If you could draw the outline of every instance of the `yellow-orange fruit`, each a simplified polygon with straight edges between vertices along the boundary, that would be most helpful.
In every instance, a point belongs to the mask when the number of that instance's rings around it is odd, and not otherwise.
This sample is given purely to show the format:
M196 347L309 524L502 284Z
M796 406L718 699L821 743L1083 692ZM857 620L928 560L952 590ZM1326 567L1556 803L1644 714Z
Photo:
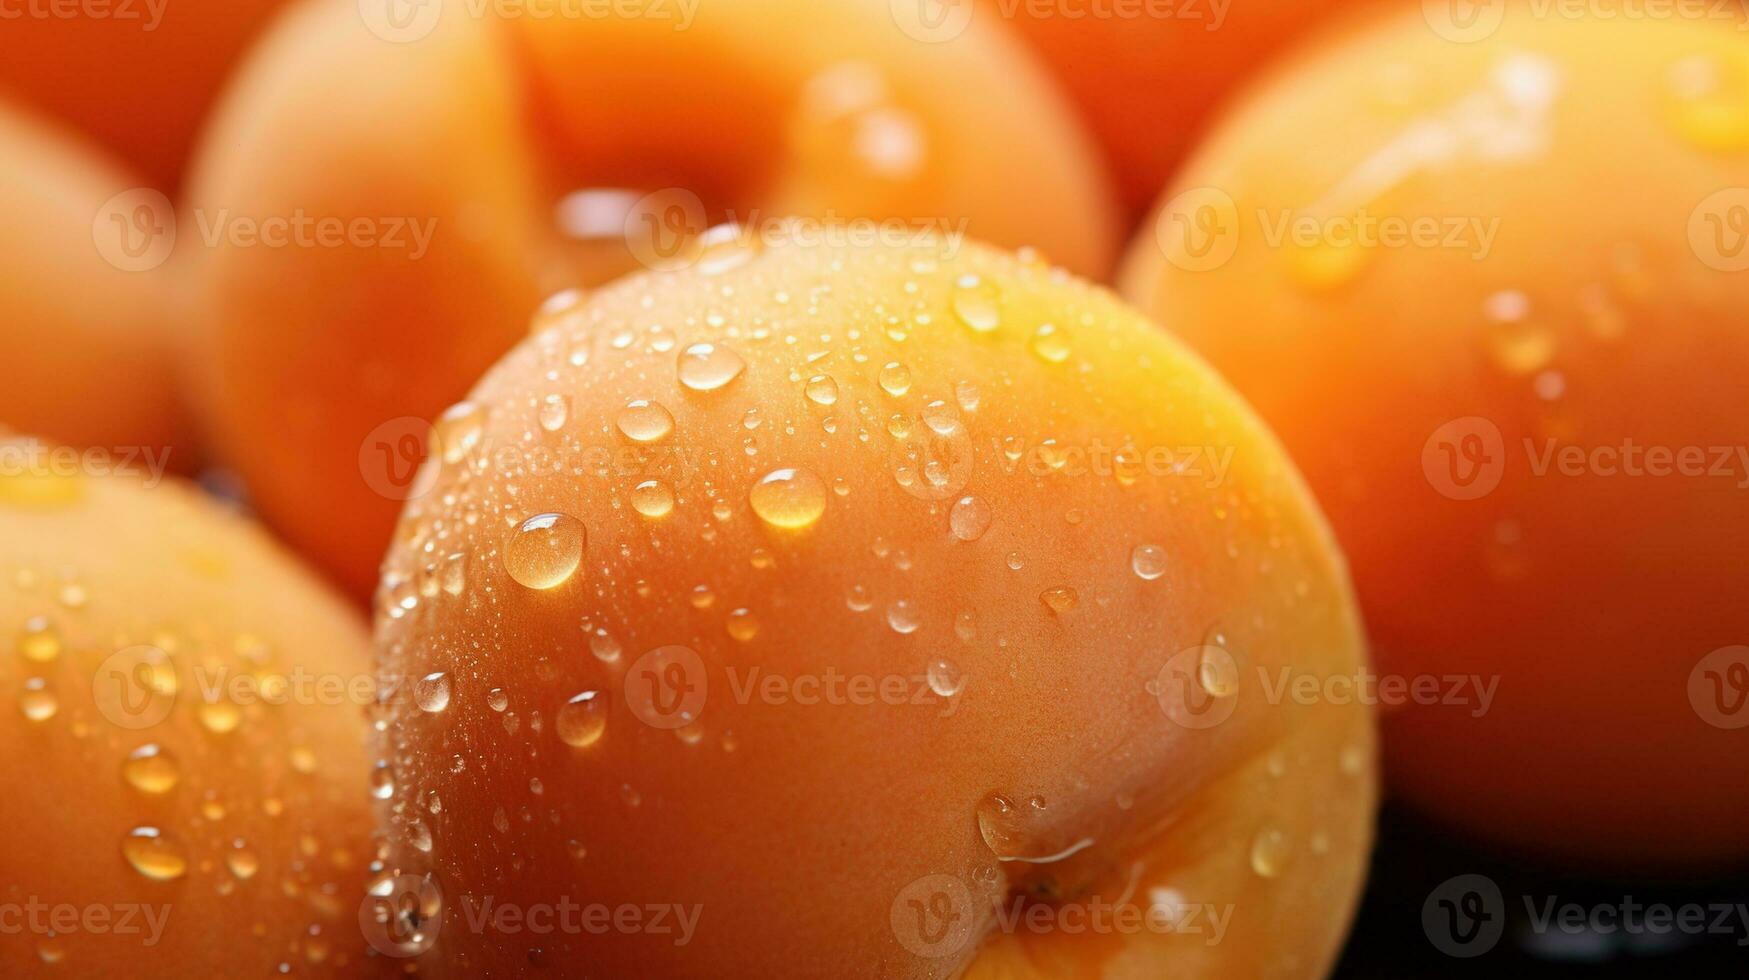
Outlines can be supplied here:
M233 65L278 4L272 0L17 0L0 13L0 91L70 124L97 141L144 175L144 182L164 192L175 193L199 127Z
M418 456L411 417L429 419L519 339L538 297L672 257L709 223L733 216L754 235L774 235L778 215L897 221L859 233L908 238L930 228L1034 245L1083 272L1107 266L1113 227L1091 147L1017 41L991 28L940 46L916 42L897 26L885 0L772 0L726 5L648 4L645 16L601 18L568 4L544 17L481 16L464 0L428 5L413 23L361 16L358 4L331 0L298 8L250 63L214 127L190 204L217 231L198 257L197 315L209 332L204 364L214 433L268 520L356 592L367 592ZM232 234L247 224L300 217L337 223L337 245L263 246Z
M269 976L357 976L369 952L359 918L372 849L365 716L372 686L367 637L355 614L286 557L261 531L181 485L143 477L100 477L30 472L0 474L0 618L5 638L0 664L0 750L9 761L0 815L8 840L0 852L0 973L8 977L123 976L153 978Z
M1186 174L1128 260L1126 293L1198 348L1273 424L1326 507L1351 559L1382 672L1424 689L1384 715L1387 766L1395 792L1449 826L1575 866L1713 870L1749 858L1749 763L1741 731L1749 620L1741 595L1749 424L1740 408L1749 361L1749 189L1749 47L1729 23L1544 16L1514 4L1485 10L1463 32L1415 12L1356 35L1305 62L1233 118Z
M1113 167L1124 203L1138 214L1156 199L1212 121L1216 110L1298 39L1355 15L1347 8L1364 6L1361 0L1242 2L1211 0L977 0L976 16L1010 19L1040 53L1091 124ZM918 0L926 5L950 0Z
M1369 846L1375 791L1370 713L1360 704L1303 693L1359 671L1365 659L1344 570L1321 518L1271 436L1208 370L1109 294L1032 258L937 239L902 247L784 245L716 254L710 267L627 277L536 328L439 427L444 454L402 519L379 599L379 667L412 693L392 705L381 745L397 794L383 806L390 870L435 918L405 950L432 977L510 973L534 961L560 975L768 976L1183 977L1321 975L1345 932Z
M171 453L170 465L186 470L186 425L179 407L170 288L162 270L171 245L168 201L137 189L139 183L62 130L9 105L0 102L0 323L7 375L0 389L0 425L41 434L77 447L103 447L118 456Z

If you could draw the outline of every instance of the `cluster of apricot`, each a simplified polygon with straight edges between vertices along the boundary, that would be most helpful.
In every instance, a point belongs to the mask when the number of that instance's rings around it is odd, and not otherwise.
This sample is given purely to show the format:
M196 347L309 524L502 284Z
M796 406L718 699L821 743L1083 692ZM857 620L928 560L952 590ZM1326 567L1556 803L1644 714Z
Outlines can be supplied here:
M1320 977L1333 968L1366 874L1381 790L1468 840L1577 873L1716 876L1749 862L1749 613L1740 593L1749 511L1749 13L1651 19L1510 3L1175 5L856 0L196 3L27 5L0 26L0 282L0 631L0 748L14 765L0 808L0 975Z

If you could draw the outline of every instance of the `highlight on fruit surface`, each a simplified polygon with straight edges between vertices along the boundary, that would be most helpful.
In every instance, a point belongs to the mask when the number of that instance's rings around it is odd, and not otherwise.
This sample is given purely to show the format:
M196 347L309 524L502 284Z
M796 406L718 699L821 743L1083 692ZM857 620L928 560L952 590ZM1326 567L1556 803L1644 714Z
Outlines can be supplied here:
M1326 508L1350 558L1382 674L1424 690L1384 714L1387 769L1394 792L1437 821L1518 853L1580 869L1716 874L1749 860L1749 762L1733 708L1749 688L1749 608L1741 600L1741 556L1749 535L1749 421L1740 409L1749 359L1749 188L1749 51L1736 5L1715 8L1725 18L1640 20L1605 14L1545 17L1505 4L1465 27L1408 12L1308 57L1229 119L1167 197L1128 258L1123 291L1208 358L1277 430Z
M0 974L11 977L359 976L370 950L358 921L371 854L365 711L375 691L365 630L348 609L253 526L184 486L142 473L110 475L14 464L36 441L0 437L0 620L8 638L0 664L0 746L9 772L0 812L8 839L0 851L7 934L0 944Z
M705 228L732 218L746 237L853 235L867 241L968 233L1011 245L1035 244L1069 267L1095 274L1109 268L1117 235L1095 152L1064 101L1020 42L994 23L935 46L901 31L886 0L756 0L734 4L652 5L640 16L592 17L589 8L561 4L547 16L511 16L466 0L424 4L412 19L381 16L391 5L315 0L290 11L246 65L209 131L187 206L205 219L213 239L192 255L193 315L205 338L197 362L213 437L268 522L362 597L422 455L424 427L524 335L528 313L544 296L601 283L636 268L706 260ZM799 228L777 221L795 214L812 220Z
M1209 370L1112 296L1037 258L933 238L905 246L744 244L690 269L640 274L542 311L527 338L439 424L436 449L402 518L377 599L379 668L411 696L391 703L379 738L384 908L403 910L400 955L434 978L587 967L611 975L1004 977L1319 976L1330 966L1348 923L1371 841L1375 752L1368 708L1330 693L1366 663L1343 563L1315 506L1271 435Z

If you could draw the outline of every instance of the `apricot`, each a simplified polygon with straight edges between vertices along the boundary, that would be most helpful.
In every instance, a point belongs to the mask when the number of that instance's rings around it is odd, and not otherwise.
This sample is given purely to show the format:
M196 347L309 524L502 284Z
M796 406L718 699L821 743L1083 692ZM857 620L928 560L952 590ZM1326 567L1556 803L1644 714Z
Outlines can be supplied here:
M180 484L133 476L90 476L46 466L0 474L0 616L8 646L0 662L0 747L9 763L0 816L8 838L0 853L0 974L10 977L119 976L157 978L359 974L369 949L359 923L371 850L365 708L374 690L366 632L354 613L284 554L262 531ZM0 452L11 455L31 443L7 439Z
M67 123L143 174L143 183L167 194L176 194L199 127L233 66L279 4L272 0L11 0L0 14L0 92Z
M139 188L139 181L74 135L17 107L0 101L0 314L7 373L0 391L0 424L44 435L74 446L106 449L118 463L131 458L184 470L192 466L175 365L178 340L165 261L173 243L174 216L164 196Z
M1329 966L1347 925L1369 847L1375 793L1370 712L1356 701L1304 693L1360 671L1365 657L1342 561L1317 510L1271 436L1212 373L1111 295L1037 259L939 238L898 246L827 244L724 245L693 269L633 275L536 320L534 332L445 417L425 494L409 502L384 571L376 637L383 676L414 694L390 705L380 749L396 790L380 814L406 910L404 952L432 977L513 973L534 962L563 975L1003 977L1316 976Z
M754 235L772 233L777 215L898 222L861 230L903 238L936 229L1040 246L1071 267L1096 272L1107 265L1114 230L1093 154L1065 106L1016 41L992 26L945 45L922 45L900 31L885 0L771 0L731 5L633 4L646 13L600 18L589 5L487 7L452 0L425 6L416 20L362 16L355 2L314 2L291 11L244 70L212 129L189 203L215 231L197 256L196 313L208 336L203 363L214 434L269 522L357 593L367 592L418 458L416 431L519 339L540 296L613 278L630 268L679 258L711 219L733 216ZM277 221L279 247L254 236ZM335 238L319 244L317 222L330 222Z
M1413 12L1358 33L1315 55L1232 117L1181 179L1129 256L1123 290L1201 352L1270 420L1328 511L1352 564L1382 673L1425 694L1401 693L1383 721L1389 786L1443 824L1523 854L1588 870L1714 871L1749 857L1749 763L1741 732L1748 609L1741 600L1741 555L1749 537L1742 462L1749 426L1739 406L1749 353L1743 250L1749 207L1749 56L1739 33L1719 23L1546 16L1512 5L1483 12L1466 44Z
M1376 0L1319 0L1312 2L1233 3L1228 0L976 0L974 17L1011 20L1046 62L1091 125L1115 173L1124 204L1139 216L1159 195L1200 140L1219 109L1304 37L1321 33L1356 16L1354 9L1378 6ZM926 6L972 5L975 0L914 0ZM955 22L944 13L939 16L945 31Z

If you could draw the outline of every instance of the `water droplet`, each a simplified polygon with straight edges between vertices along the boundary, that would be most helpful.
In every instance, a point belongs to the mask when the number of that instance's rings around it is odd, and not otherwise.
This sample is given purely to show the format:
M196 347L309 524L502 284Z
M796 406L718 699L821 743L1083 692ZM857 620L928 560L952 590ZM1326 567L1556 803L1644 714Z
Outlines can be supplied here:
M932 691L940 697L949 698L956 696L963 688L965 678L959 668L950 660L942 658L931 662L927 669L927 681Z
M203 701L197 705L196 715L203 727L213 734L222 735L232 733L240 726L242 719L242 711L236 703L227 700Z
M950 302L953 313L962 325L978 333L988 333L997 330L1001 321L1001 296L997 286L971 273L958 279Z
M487 695L487 705L494 712L501 713L508 709L509 701L508 694L501 688L492 688Z
M226 866L238 880L249 880L259 871L259 861L255 854L247 848L246 843L240 838L233 841L232 847L225 856Z
M451 680L445 672L433 672L422 677L415 683L414 694L416 703L421 710L430 713L440 713L447 709L451 700Z
M27 719L34 722L43 722L53 717L58 712L58 701L48 689L44 678L29 678L24 683L19 707Z
M610 663L618 660L622 652L622 646L604 629L597 629L590 637L590 644L591 652L600 660Z
M1484 302L1484 312L1489 322L1487 338L1489 351L1497 364L1507 372L1520 375L1533 374L1547 366L1555 355L1555 339L1552 332L1530 315L1529 299L1517 290L1507 290L1493 294Z
M596 691L586 691L574 697L559 709L556 720L559 737L567 744L579 748L586 748L593 745L601 739L607 723L607 700Z
M983 500L974 496L967 496L958 500L951 508L949 518L952 535L962 541L970 542L980 539L987 531L992 523L993 515L992 508Z
M1197 671L1198 683L1208 695L1215 697L1228 697L1237 693L1239 682L1236 660L1220 648L1206 645L1199 657Z
M433 839L430 829L423 821L413 820L407 825L406 832L408 843L416 849L423 853L430 853L433 847Z
M1041 600L1053 613L1061 615L1075 608L1078 603L1078 594L1075 589L1067 587L1057 587L1047 590L1040 595Z
M673 430L674 418L665 406L651 400L637 399L627 403L617 416L616 423L622 434L632 441L642 443L654 443L666 438Z
M564 427L568 417L568 406L566 398L557 394L549 394L543 398L538 411L538 420L541 427L548 432L555 432Z
M730 636L740 642L749 642L757 636L760 626L758 619L751 611L745 608L737 608L729 613L726 623L726 629Z
M187 861L180 848L165 838L156 827L143 826L134 828L124 839L122 846L124 857L137 872L148 878L159 881L173 880L183 876L187 869Z
M900 397L908 393L912 385L912 373L908 366L898 362L888 362L881 370L879 374L879 386L891 396Z
M887 620L890 627L896 632L903 635L912 633L917 630L920 624L918 613L913 603L906 599L901 599L890 604L887 611Z
M763 241L758 234L734 224L721 224L707 230L698 238L696 268L701 275L712 276L723 274L746 264L764 251Z
M1281 830L1274 828L1265 828L1254 839L1250 853L1250 863L1253 870L1260 876L1267 878L1273 878L1280 874L1290 854L1290 847L1287 837Z
M380 760L373 767L370 781L371 793L374 798L380 800L387 800L392 798L396 791L396 784L391 770L386 760Z
M123 763L123 774L126 781L137 790L148 794L161 795L173 789L179 780L179 767L173 757L156 744L147 744L131 752Z
M826 507L827 497L826 488L819 478L806 470L786 468L773 471L761 479L750 492L750 503L755 513L768 524L778 528L795 529L808 527L820 519Z
M1135 574L1143 580L1152 581L1162 577L1166 570L1166 553L1162 547L1150 544L1136 546L1131 555L1131 567Z
M980 392L976 385L968 381L961 381L956 384L955 390L956 400L963 412L975 412L979 408L981 401Z
M689 595L689 602L694 608L702 610L708 608L714 603L715 595L711 588L705 584L699 584L692 589Z
M632 492L631 497L632 505L637 512L646 518L657 519L665 517L672 512L675 501L672 491L662 482L655 480L641 482Z
M855 612L864 612L872 607L873 601L867 589L859 584L851 586L847 593L846 602L849 609Z
M464 401L452 406L443 413L434 427L432 437L440 451L443 463L451 465L461 462L479 443L483 428L484 412L472 402Z
M694 391L710 391L722 388L736 378L744 369L745 363L739 355L727 347L708 343L698 343L687 347L678 358L678 376L681 384Z
M586 531L582 522L566 514L545 513L528 518L511 536L504 546L504 566L513 579L525 587L540 590L554 588L569 579L579 566L586 541Z
M53 661L60 656L63 646L60 634L45 617L34 617L26 621L18 645L19 652L25 659L37 663L47 663Z
M1030 346L1035 355L1048 363L1057 364L1066 361L1072 352L1067 336L1062 330L1053 324L1046 323L1039 326L1031 339Z
M808 380L805 389L806 396L812 401L821 405L834 405L838 399L839 391L837 383L830 375L820 374L812 377Z
M957 614L954 627L956 635L961 641L968 644L974 641L977 635L976 614L970 610L966 610Z

